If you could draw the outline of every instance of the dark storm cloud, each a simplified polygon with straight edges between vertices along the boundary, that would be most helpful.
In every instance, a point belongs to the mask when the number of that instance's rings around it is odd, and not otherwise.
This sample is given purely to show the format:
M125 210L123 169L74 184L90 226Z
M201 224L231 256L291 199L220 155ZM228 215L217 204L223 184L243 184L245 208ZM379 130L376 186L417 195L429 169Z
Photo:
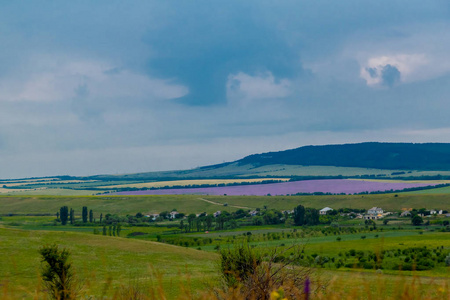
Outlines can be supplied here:
M223 104L226 100L226 82L229 75L240 71L251 74L268 71L276 77L295 77L303 72L299 56L299 48L291 44L280 35L275 24L265 22L261 17L255 16L255 7L247 3L234 1L218 3L203 1L192 7L188 2L180 2L178 8L170 13L170 17L163 24L148 32L145 39L154 52L154 56L150 61L148 67L150 72L158 77L177 78L179 82L188 86L190 90L189 94L181 99L183 103L198 105Z

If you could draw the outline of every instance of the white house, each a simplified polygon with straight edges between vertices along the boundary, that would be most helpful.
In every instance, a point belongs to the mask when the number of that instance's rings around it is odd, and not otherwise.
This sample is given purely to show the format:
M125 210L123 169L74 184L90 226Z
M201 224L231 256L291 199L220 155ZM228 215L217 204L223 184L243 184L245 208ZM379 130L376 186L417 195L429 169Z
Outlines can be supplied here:
M430 212L430 215L437 214L437 211L433 209L432 209L428 212Z
M171 211L169 217L171 219L175 219L176 217L179 213L176 211Z
M214 217L218 217L221 213L221 211L218 211L213 214Z
M256 216L259 212L255 210L251 211L249 213L250 216Z
M326 207L324 208L319 211L320 215L326 215L329 211L333 211L333 209L329 207Z
M145 215L145 217L151 218L152 221L155 221L159 216L159 214L147 214L149 215Z
M368 210L368 214L375 215L383 214L383 210L382 209L377 207L374 207Z

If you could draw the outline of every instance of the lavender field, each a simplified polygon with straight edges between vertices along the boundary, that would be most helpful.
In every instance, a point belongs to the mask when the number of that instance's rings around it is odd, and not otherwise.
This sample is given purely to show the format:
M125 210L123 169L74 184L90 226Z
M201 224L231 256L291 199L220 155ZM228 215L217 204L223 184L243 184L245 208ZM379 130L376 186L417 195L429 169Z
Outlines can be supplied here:
M319 192L324 193L339 194L343 193L348 194L367 192L381 192L393 190L394 191L418 187L433 186L437 183L421 183L369 181L359 180L337 179L331 179L327 180L311 180L276 183L233 186L217 187L194 188L163 189L119 192L116 195L151 195L182 194L215 195L231 195L235 196L246 195L260 196L269 195L282 195L302 193L314 193Z

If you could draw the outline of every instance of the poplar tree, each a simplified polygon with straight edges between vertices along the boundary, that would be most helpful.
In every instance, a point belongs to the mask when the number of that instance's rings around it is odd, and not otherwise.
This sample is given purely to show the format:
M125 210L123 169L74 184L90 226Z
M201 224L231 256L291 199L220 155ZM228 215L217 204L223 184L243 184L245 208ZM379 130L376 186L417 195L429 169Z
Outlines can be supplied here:
M70 212L70 223L73 225L75 222L74 211L71 207Z
M89 222L92 223L93 223L93 213L92 208L89 212Z
M87 223L88 217L88 210L86 206L83 206L82 211L82 217L83 223Z
M300 226L305 224L305 207L301 205L298 205L294 210L294 223L296 226Z
M68 207L66 206L64 206L60 208L60 212L59 212L62 225L66 225L68 221L69 213Z
M115 235L120 236L121 228L121 224L119 224L121 223L117 224L116 231L117 234Z

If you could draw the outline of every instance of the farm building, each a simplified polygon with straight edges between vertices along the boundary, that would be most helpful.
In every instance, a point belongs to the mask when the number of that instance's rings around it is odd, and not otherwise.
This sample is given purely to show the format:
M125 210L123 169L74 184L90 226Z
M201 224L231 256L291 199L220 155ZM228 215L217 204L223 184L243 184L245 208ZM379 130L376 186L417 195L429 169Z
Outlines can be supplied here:
M383 210L382 209L377 207L374 207L368 210L368 214L373 215L383 214Z
M320 215L326 215L328 212L333 210L333 209L329 207L326 207L324 208L319 211Z
M401 213L400 216L401 217L406 217L411 215L411 212L409 211L405 211Z
M175 219L176 217L179 213L177 211L173 211L171 212L170 213L170 219Z

